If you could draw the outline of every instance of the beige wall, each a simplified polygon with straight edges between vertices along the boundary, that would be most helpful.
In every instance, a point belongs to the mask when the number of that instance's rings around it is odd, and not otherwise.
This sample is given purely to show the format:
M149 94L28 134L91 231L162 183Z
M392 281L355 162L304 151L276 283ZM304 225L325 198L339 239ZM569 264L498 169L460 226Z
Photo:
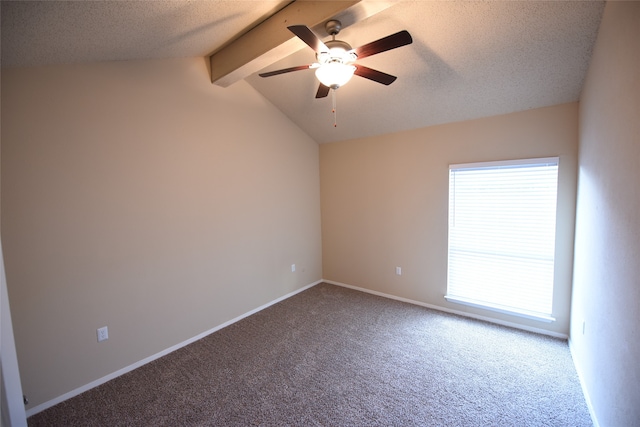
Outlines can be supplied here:
M389 135L321 145L320 152L323 260L323 275L325 279L445 308L474 314L560 334L568 335L575 202L578 125L577 121L578 105L574 103L483 119L437 126ZM447 282L448 164L551 156L560 156L557 252L553 313L558 321L545 323L468 307L444 300ZM402 266L402 276L395 275L395 266Z
M580 107L580 133L579 180L577 210L574 288L571 328L571 345L575 361L600 426L640 426L640 142L640 2L607 2L598 38L583 91Z
M204 59L124 62L2 70L2 232L8 288L23 388L34 407L193 337L321 278L321 253L318 145L243 81L225 90L210 84ZM96 327L109 326L109 341L97 344ZM298 268L293 274L290 267L294 262Z

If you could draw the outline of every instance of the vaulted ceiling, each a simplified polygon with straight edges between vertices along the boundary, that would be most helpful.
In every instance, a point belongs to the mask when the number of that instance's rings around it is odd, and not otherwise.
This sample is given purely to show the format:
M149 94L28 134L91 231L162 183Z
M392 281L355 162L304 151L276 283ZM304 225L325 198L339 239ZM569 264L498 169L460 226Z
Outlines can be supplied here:
M401 30L408 30L414 39L412 44L363 59L358 63L399 77L393 84L386 86L356 76L346 85L336 91L337 127L333 127L332 96L314 99L318 84L312 69L265 78L252 73L244 79L319 143L377 135L445 123L472 119L575 101L579 98L604 6L602 1L398 1L361 0L366 8L374 4L374 12L346 25L337 37L356 47ZM18 67L87 62L209 56L287 5L290 1L215 1L57 1L1 2L2 67ZM294 49L264 66L263 71L315 63L315 53L299 39ZM313 28L318 36L328 41L320 26Z

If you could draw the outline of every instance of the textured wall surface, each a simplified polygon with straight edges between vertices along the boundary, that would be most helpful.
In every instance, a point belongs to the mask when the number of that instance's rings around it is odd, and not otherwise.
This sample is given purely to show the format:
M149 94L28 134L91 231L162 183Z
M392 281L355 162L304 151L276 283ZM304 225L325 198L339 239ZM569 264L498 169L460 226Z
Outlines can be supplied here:
M576 227L573 309L571 323L571 342L576 366L586 387L592 410L601 426L635 426L640 424L640 306L640 193L640 84L640 2L608 2L580 104L580 135L579 178Z
M30 399L29 409L155 354L320 279L321 266L318 145L252 89L242 82L225 90L210 84L204 58L178 60L117 62L2 70L2 232L8 288L24 392ZM109 340L98 344L95 329L109 326Z
M490 317L568 336L574 229L577 147L578 135L577 102L556 106L471 121L449 124L389 135L321 145L320 154L323 249L323 278L330 280L442 307ZM448 185L448 165L453 164L560 156L555 281L553 312L557 322L545 323L476 309L445 301L447 282ZM402 266L402 276L395 275L395 266Z

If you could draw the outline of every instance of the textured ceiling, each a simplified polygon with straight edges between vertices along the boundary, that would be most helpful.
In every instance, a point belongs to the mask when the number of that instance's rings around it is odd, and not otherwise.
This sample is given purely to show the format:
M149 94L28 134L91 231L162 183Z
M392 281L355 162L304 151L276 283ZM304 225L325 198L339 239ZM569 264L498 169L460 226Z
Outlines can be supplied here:
M602 1L396 1L388 9L344 29L338 37L356 47L403 29L413 34L413 44L364 59L359 63L398 76L398 80L388 87L357 77L336 92L338 127L333 127L331 96L317 101L314 97L317 85L313 71L305 70L268 78L249 76L247 81L318 142L331 142L507 113L578 100L604 6ZM2 67L15 67L61 63L199 56L211 53L287 3L280 1L218 1L20 2L2 2ZM270 70L314 62L314 52L301 42L299 51L266 68Z
M2 66L25 66L66 63L204 56L208 55L239 34L264 19L290 2L285 0L237 1L151 1L147 0L121 1L2 1Z

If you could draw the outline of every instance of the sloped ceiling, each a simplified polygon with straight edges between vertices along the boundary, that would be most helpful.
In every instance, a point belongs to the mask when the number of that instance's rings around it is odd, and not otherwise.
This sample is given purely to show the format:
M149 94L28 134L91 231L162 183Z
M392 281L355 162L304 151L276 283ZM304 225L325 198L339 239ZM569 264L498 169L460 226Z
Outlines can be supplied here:
M392 6L343 30L338 37L355 47L404 29L413 35L413 44L363 59L361 64L399 77L392 85L386 86L355 76L348 84L336 91L337 127L333 127L332 98L314 99L317 83L312 69L265 78L253 74L245 80L319 143L333 142L512 112L575 101L579 98L604 6L602 1L394 1ZM2 2L2 67L18 67L65 63L207 56L284 6L288 1L218 1ZM270 70L312 63L315 59L313 51L301 42L299 51L265 68Z

